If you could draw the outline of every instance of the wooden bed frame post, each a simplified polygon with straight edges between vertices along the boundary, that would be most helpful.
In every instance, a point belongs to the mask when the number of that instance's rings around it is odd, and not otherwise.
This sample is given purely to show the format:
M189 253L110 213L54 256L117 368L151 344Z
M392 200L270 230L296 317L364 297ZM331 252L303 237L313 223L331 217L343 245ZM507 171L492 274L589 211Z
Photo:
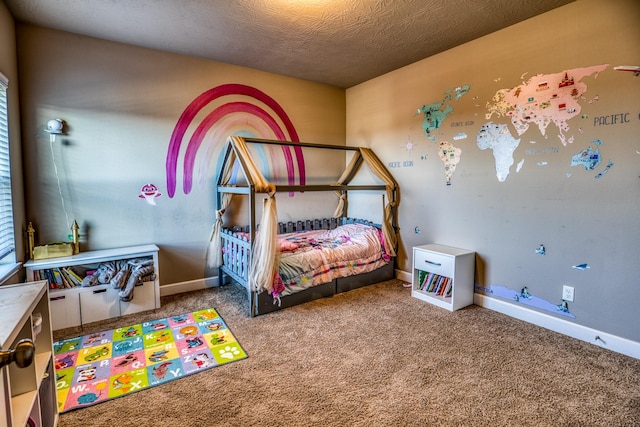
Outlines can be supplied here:
M255 203L256 203L255 196L255 186L251 183L250 188L248 206L250 214L249 217L249 241L252 248L253 246L254 238L256 230ZM247 285L247 289L250 306L250 316L253 317L257 315L257 298L254 297L255 292L252 292L250 285ZM247 257L249 265L251 267L252 259L252 250L249 257ZM249 275L253 273L251 271L249 268Z

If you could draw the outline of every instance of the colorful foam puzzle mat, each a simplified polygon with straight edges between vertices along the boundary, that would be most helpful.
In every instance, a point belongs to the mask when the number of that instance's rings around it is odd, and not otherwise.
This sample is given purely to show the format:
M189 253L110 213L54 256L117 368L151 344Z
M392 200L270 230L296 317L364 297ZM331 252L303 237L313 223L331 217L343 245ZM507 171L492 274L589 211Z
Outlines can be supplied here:
M56 386L60 413L88 406L155 386L225 364L246 358L247 354L214 308L211 308L178 315L54 342Z

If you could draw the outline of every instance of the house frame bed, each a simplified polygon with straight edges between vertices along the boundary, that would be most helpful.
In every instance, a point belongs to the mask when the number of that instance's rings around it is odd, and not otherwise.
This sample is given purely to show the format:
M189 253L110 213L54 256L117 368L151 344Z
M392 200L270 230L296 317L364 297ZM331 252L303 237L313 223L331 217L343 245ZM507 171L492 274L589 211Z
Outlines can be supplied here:
M252 317L386 280L394 277L394 259L397 247L397 208L399 195L397 185L387 170L371 150L362 147L340 146L248 138L234 136L228 138L222 153L222 166L217 178L216 199L218 207L207 254L208 266L219 268L219 282L221 286L232 280L245 287L250 303L250 313ZM384 249L391 258L388 263L370 272L335 278L330 282L317 285L304 290L274 299L264 284L273 280L273 271L277 271L278 258L275 237L280 234L312 230L331 230L344 224L363 224L379 228L384 238ZM307 148L353 151L352 161L337 182L330 184L293 184L275 186L267 181L254 163L246 143L271 144L296 150ZM303 220L278 223L274 197L278 193L294 193L297 192L333 192L340 198L333 218ZM383 192L384 215L382 224L375 224L366 220L347 218L347 201L349 192L378 191ZM247 196L248 222L240 226L224 228L222 218L233 196ZM349 184L364 163L386 184L356 185ZM260 227L260 237L257 233L258 227L256 220L256 197L260 194L266 195ZM247 184L241 185L231 182L231 172L236 162L243 174ZM274 235L272 242L262 236Z

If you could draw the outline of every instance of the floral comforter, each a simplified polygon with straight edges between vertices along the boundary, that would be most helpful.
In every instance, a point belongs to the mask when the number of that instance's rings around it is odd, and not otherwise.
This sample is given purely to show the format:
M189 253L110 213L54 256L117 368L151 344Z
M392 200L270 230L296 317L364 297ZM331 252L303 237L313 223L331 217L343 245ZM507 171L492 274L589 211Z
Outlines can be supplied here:
M381 231L375 227L361 224L346 224L331 230L315 230L291 233L279 235L279 243L281 255L278 274L275 278L273 297L282 297L317 285L329 282L336 278L351 276L372 271L388 263L390 259L384 249L384 240Z

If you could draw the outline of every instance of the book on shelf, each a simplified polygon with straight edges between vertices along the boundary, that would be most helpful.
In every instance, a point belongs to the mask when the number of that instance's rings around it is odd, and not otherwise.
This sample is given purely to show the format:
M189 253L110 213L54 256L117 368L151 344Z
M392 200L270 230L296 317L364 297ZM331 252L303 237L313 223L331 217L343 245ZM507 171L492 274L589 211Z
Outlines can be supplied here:
M54 277L53 278L53 274L50 269L46 269L41 271L45 274L44 275L46 280L48 281L50 290L51 289L56 289L57 287L57 283Z
M451 289L452 285L452 279L446 276L442 286L439 290L438 295L441 296L446 297L447 289Z
M82 283L83 278L71 267L68 267L64 268L65 271L76 284L79 285Z
M434 280L434 285L432 289L432 292L436 294L437 294L439 290L443 280L443 277L439 275L438 275L435 281Z
M425 285L422 290L426 292L428 292L433 283L434 275L433 273L429 273L426 280L425 281Z
M62 275L70 285L70 287L72 287L79 286L81 283L81 279L79 282L76 278L76 277L71 274L68 268L63 267L59 269Z
M441 276L434 274L429 287L428 290L428 292L435 292L435 290L437 286Z
M443 296L447 286L450 280L448 277L444 276L443 275L442 280L438 289L437 292L438 295Z
M453 289L453 282L451 279L448 284L447 288L444 295L446 297L451 297Z
M453 284L453 280L449 277L419 270L418 279L418 289L422 291L444 297L450 297L452 292Z
M421 289L427 291L431 285L434 276L433 273L428 273L427 277L426 277L424 286Z
M441 287L444 279L442 276L438 276L438 277L434 285L432 292L436 294L438 294Z
M66 287L61 277L60 271L56 268L52 268L51 271L53 277L55 281L56 285L57 288L61 289Z
M49 289L60 289L73 288L81 285L82 279L78 273L74 271L69 267L56 267L48 269L36 270L33 272L35 280L47 280L49 284Z
M427 272L420 270L418 270L418 275L417 288L421 290L423 289L425 281L427 276Z

